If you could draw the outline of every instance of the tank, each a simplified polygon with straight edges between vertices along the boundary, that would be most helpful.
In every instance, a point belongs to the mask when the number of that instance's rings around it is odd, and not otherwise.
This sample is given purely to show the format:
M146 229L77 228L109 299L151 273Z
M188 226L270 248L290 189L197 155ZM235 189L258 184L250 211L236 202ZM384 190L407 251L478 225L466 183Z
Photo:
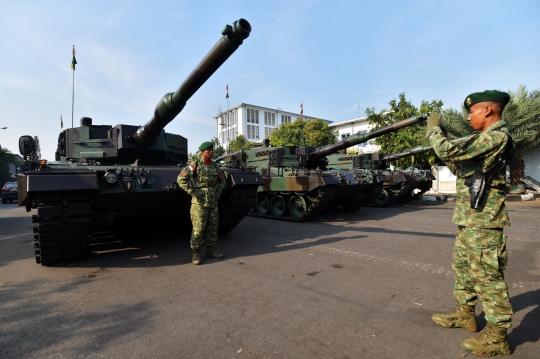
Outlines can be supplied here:
M328 156L330 165L344 169L356 170L375 171L386 176L387 180L382 185L382 191L378 192L372 199L371 205L382 207L394 202L404 202L418 197L431 188L433 176L430 171L409 170L401 171L391 170L389 165L391 161L430 151L433 148L425 146L420 146L400 153L384 155L385 154L335 154Z
M384 191L378 196L374 200L372 204L375 206L384 206L396 202L406 202L413 199L417 199L424 193L430 190L433 184L432 182L435 178L432 174L430 169L426 170L416 170L413 165L409 170L391 171L388 165L387 168L383 173L388 177L389 182L384 184ZM419 146L400 153L385 155L382 156L383 161L388 164L392 161L402 158L431 151L433 147L427 146Z
M372 171L344 169L329 165L328 156L352 146L417 123L427 119L427 115L410 118L366 134L356 134L332 145L318 147L312 146L294 146L270 147L267 143L260 147L225 155L218 159L224 161L229 167L241 169L254 169L260 173L264 181L263 186L258 190L256 203L249 216L300 222L309 220L326 208L337 208L350 211L356 210L371 200L382 189L383 183L388 180L384 175Z
M190 215L191 197L177 185L177 176L188 160L188 139L180 135L165 132L164 127L180 113L187 101L242 43L250 35L251 27L248 21L241 19L223 29L222 36L175 92L165 94L156 107L150 120L142 126L122 124L112 125L95 125L91 118L83 117L79 126L62 131L59 135L55 161L31 162L25 159L35 151L32 136L22 136L19 141L20 152L25 158L23 169L17 176L19 191L19 206L25 206L28 212L34 210L32 217L36 263L46 265L84 257L88 252L92 235L109 228L131 229L135 230L152 226L158 228L163 222L175 223L179 230L184 232L191 229ZM219 200L219 233L223 234L232 230L246 215L255 203L257 189L262 182L262 176L249 169L222 168L226 178L226 186Z

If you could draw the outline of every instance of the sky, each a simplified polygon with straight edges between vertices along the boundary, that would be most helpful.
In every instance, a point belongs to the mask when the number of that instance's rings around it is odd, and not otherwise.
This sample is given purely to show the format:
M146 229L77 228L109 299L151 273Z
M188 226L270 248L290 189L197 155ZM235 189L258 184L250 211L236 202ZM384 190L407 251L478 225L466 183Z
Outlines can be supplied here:
M468 94L488 89L513 90L524 84L529 90L540 89L540 0L489 1L433 0L401 1L291 0L167 1L154 0L82 1L0 0L0 129L0 145L18 154L18 138L23 135L39 136L42 158L54 160L62 115L65 130L72 124L72 95L74 99L73 124L79 127L80 117L91 117L96 125L144 125L152 116L154 108L165 93L174 92L220 38L223 27L241 18L250 22L253 31L239 48L190 99L184 109L165 129L187 138L190 153L217 134L215 116L219 110L245 103L299 113L302 102L305 115L340 122L364 116L366 107L381 111L402 92L418 107L422 101L442 100L445 108L459 108ZM74 44L78 63L74 74L70 66ZM228 83L230 99L227 103L225 89Z

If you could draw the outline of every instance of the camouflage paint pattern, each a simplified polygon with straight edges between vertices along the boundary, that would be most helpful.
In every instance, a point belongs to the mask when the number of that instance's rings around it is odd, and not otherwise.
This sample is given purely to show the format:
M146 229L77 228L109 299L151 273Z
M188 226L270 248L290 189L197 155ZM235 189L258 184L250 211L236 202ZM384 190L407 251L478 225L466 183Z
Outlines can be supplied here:
M456 182L457 199L452 222L459 225L454 249L452 266L455 278L454 297L460 304L474 306L479 297L482 303L487 322L502 328L510 328L512 311L509 299L508 290L503 273L507 265L508 253L506 247L506 238L503 233L503 228L510 226L505 204L506 196L505 191L506 183L504 167L494 174L491 180L487 182L483 196L477 209L471 209L469 189L465 184L465 178L473 174L475 163L479 164L484 173L494 166L502 155L508 143L508 136L502 131L506 130L504 121L500 120L482 132L476 132L469 136L453 140L449 140L438 126L426 131L435 152L458 178Z
M191 249L197 249L206 242L207 245L212 246L216 244L218 232L218 200L225 185L225 178L220 168L213 161L208 165L199 157L196 162L191 163L182 170L177 179L179 186L192 196L192 200L190 212L193 227L191 239Z
M459 225L475 228L500 228L509 227L510 223L505 205L506 193L505 167L501 169L493 175L492 180L486 183L486 188L477 209L470 209L470 200L469 187L465 185L465 178L470 176L474 173L475 162L479 162L481 168L484 173L496 163L503 153L508 141L507 135L501 130L506 130L504 121L500 120L491 126L483 132L476 132L472 135L454 140L449 140L438 126L427 131L432 147L441 160L445 162L453 174L457 176L456 185L457 199L452 222Z
M506 246L506 237L501 229L482 229L459 226L454 249L452 266L455 278L454 297L460 305L475 306L478 298L481 300L486 320L499 327L509 328L511 324L511 317L513 313L509 298L508 290L503 273L507 266L508 254Z

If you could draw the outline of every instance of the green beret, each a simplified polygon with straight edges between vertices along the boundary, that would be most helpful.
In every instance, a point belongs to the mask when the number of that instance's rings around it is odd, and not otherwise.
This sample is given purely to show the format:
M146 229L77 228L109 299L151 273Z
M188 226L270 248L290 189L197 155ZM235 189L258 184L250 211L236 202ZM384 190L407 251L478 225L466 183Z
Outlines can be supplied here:
M506 92L495 90L487 90L483 92L471 93L464 101L464 105L468 112L472 105L482 102L491 101L502 102L504 107L508 103L510 99L510 95Z
M210 148L213 148L213 142L209 141L205 142L204 142L199 146L199 150L202 151L206 150Z

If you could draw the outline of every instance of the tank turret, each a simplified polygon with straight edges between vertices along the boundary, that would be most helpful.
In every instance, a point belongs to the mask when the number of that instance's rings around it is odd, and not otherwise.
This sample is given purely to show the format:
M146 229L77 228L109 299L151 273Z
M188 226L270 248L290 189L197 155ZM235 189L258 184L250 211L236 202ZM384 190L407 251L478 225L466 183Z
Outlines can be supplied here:
M192 96L208 79L238 48L251 32L251 25L247 20L241 19L230 25L226 25L222 32L222 36L184 81L175 92L165 94L156 106L152 117L144 126L122 125L92 125L92 118L82 117L80 127L67 129L60 134L56 156L56 161L77 161L107 163L132 162L145 163L175 163L188 161L187 139L182 136L163 132L165 126L173 120L181 111Z

